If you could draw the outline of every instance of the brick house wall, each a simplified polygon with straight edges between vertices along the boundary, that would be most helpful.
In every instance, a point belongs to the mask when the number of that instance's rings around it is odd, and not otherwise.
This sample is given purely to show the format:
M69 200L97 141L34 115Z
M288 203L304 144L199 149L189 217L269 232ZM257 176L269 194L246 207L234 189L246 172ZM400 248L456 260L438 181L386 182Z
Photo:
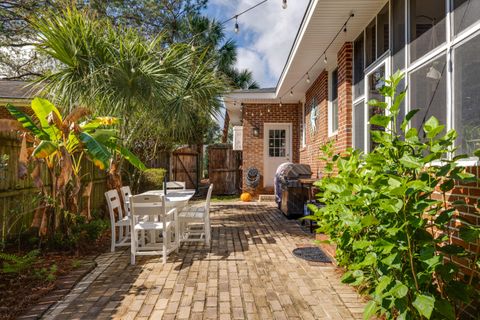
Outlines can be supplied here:
M337 134L329 137L328 132L328 72L324 70L312 84L306 93L305 107L306 142L306 146L301 149L300 154L300 162L311 165L313 177L322 176L322 171L325 165L319 160L320 152L320 147L330 140L335 141L335 151L339 153L352 146L352 69L353 47L351 42L347 42L342 46L337 55L338 77L338 121L339 125ZM318 113L316 121L316 130L313 132L310 120L312 105L314 99L318 107Z
M300 122L302 114L301 109L301 104L282 104L281 106L277 104L243 104L242 114L243 122L243 179L242 185L244 190L246 189L245 180L246 170L251 167L255 167L260 171L261 175L260 185L256 192L263 193L270 193L274 190L263 188L264 154L264 123L292 123L292 156L291 161L295 162L299 162L300 138ZM259 137L253 137L253 127L259 128Z

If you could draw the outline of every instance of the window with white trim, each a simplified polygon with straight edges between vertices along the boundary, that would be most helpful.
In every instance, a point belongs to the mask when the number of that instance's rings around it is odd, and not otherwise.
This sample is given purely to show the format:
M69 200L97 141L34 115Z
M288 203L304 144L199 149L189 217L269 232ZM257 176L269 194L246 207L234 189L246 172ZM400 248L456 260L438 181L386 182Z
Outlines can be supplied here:
M421 128L424 122L433 114L445 126L445 130L455 129L459 136L456 142L457 154L467 154L473 157L473 151L480 148L480 68L480 0L389 0L390 16L389 32L392 36L388 55L380 55L382 42L378 35L379 21L384 21L379 15L369 23L355 41L363 38L364 65L355 60L362 56L356 51L361 46L354 42L354 86L363 81L356 76L364 74L364 90L354 87L354 98L352 111L353 127L353 143L356 148L361 147L362 134L366 138L365 152L369 149L368 118L371 110L365 112L364 126L366 131L359 131L360 116L357 112L361 102L370 99L369 75L382 63L386 63L386 77L400 69L405 75L405 79L398 91L408 86L407 97L401 107L401 116L414 109L420 110L412 120L411 125L423 132ZM385 12L385 6L378 13Z
M338 110L338 69L331 72L330 79L330 86L329 113L328 111L329 119L329 135L335 135L338 131L338 115L339 117Z
M480 35L476 35L473 39L465 42L454 48L453 55L453 59L455 67L453 80L454 84L453 90L454 102L455 125L458 135L457 145L459 154L465 154L472 155L474 151L480 149Z

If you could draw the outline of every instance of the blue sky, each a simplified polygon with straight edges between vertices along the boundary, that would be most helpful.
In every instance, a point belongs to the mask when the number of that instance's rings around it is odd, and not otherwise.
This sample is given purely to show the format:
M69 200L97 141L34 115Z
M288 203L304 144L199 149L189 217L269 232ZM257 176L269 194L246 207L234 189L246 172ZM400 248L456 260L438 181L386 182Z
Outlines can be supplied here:
M310 0L288 0L288 9L282 10L282 0L268 0L267 2L238 18L240 29L239 34L234 33L234 20L226 24L225 29L227 37L236 40L238 47L238 55L237 68L248 68L253 72L255 80L263 87L275 87L284 65L309 1ZM212 18L223 21L262 1L260 0L209 0L208 7L205 14Z

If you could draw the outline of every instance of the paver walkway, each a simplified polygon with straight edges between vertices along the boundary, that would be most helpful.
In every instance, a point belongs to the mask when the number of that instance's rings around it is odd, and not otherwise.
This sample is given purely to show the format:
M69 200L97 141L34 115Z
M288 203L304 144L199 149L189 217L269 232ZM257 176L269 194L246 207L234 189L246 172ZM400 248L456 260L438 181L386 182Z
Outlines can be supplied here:
M363 304L353 289L340 283L338 271L332 265L307 262L292 256L292 249L312 243L313 238L302 230L295 221L288 221L272 204L215 204L212 209L212 246L209 250L202 244L184 245L178 255L172 254L164 266L159 258L139 257L137 265L131 267L128 251L102 255L97 259L98 267L78 284L75 289L45 315L45 319L259 319L352 319L361 318Z

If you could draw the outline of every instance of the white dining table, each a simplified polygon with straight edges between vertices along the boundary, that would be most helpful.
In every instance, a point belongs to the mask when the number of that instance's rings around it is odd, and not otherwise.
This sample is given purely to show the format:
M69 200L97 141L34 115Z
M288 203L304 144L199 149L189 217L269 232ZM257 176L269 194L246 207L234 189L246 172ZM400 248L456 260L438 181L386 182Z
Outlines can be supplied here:
M179 212L187 205L189 200L194 196L196 191L192 189L186 189L184 190L181 189L177 190L167 190L166 198L167 206L173 208L173 207L177 208L178 212ZM164 190L151 190L140 194L145 195L158 195L165 196Z

